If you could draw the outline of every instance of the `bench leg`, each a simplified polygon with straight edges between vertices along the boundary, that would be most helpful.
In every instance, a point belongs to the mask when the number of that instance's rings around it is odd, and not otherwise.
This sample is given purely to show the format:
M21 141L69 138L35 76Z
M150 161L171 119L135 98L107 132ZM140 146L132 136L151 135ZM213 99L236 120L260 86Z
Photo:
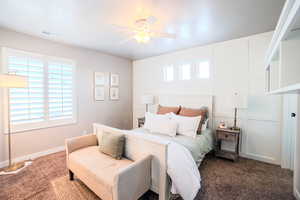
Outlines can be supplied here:
M74 174L70 169L69 171L69 180L72 181L74 180Z

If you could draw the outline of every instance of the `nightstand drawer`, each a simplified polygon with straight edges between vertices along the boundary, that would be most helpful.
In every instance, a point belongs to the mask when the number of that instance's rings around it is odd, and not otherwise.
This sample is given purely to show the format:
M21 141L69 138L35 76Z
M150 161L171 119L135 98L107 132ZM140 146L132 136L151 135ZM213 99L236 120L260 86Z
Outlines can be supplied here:
M227 140L231 141L235 141L236 139L236 138L235 134L233 134L231 133L218 131L218 133L217 131L218 137L217 135L218 139Z

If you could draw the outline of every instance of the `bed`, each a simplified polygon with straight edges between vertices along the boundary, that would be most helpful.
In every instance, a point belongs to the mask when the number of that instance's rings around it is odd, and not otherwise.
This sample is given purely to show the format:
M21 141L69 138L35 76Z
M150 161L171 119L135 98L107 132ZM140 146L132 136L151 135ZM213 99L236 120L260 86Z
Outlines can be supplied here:
M147 153L153 155L152 168L152 181L151 190L159 194L159 200L164 200L169 199L171 188L171 184L170 179L172 171L177 171L177 177L180 173L188 176L191 174L191 170L187 166L191 167L188 162L196 163L197 171L198 173L198 167L207 153L213 149L213 131L209 128L213 127L213 119L211 114L213 111L213 97L209 95L159 95L157 103L164 106L177 106L179 105L190 108L199 108L203 106L207 107L209 115L209 122L208 129L204 130L201 134L193 138L187 136L177 135L173 137L156 133L152 133L148 130L143 128L139 128L131 130L123 131L127 136L128 146L126 149L128 155L134 156L134 154ZM94 133L110 128L103 125L98 124L94 124ZM187 184L182 184L183 190L193 186L193 181L191 178L191 183ZM184 199L191 199L195 194L189 194L186 192L187 197ZM195 185L197 185L199 181L194 180ZM190 181L185 176L185 182ZM187 154L186 158L180 158L182 157ZM192 157L189 159L189 155Z

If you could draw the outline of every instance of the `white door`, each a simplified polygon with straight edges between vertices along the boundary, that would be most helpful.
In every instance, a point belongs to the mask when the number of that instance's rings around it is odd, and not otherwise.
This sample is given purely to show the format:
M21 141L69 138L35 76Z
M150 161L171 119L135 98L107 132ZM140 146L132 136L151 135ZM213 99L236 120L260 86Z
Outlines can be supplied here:
M283 114L282 135L282 149L281 164L282 168L285 168L293 170L294 168L294 158L295 146L295 142L297 131L297 124L298 114L297 116L298 108L298 95L296 94L285 94L283 99Z

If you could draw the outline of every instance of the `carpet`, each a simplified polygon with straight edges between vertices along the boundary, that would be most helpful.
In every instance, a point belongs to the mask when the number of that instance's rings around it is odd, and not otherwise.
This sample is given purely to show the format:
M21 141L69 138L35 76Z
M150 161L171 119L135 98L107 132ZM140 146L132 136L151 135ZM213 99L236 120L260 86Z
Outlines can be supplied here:
M80 180L76 179L74 181L70 181L68 176L63 176L61 177L56 179L51 182L52 185L57 199L58 200L102 200L96 196L92 191L83 184Z
M293 174L290 170L282 169L279 166L268 164L253 160L241 158L238 162L233 162L216 158L213 156L207 156L199 168L202 179L202 187L194 200L296 200L293 196ZM34 160L33 164L16 175L0 176L0 200L78 200L100 200L81 182L77 179L71 183L68 179L66 165L66 157L65 152L54 153ZM154 200L158 200L158 195L149 191L140 199ZM180 197L175 200L181 200Z

